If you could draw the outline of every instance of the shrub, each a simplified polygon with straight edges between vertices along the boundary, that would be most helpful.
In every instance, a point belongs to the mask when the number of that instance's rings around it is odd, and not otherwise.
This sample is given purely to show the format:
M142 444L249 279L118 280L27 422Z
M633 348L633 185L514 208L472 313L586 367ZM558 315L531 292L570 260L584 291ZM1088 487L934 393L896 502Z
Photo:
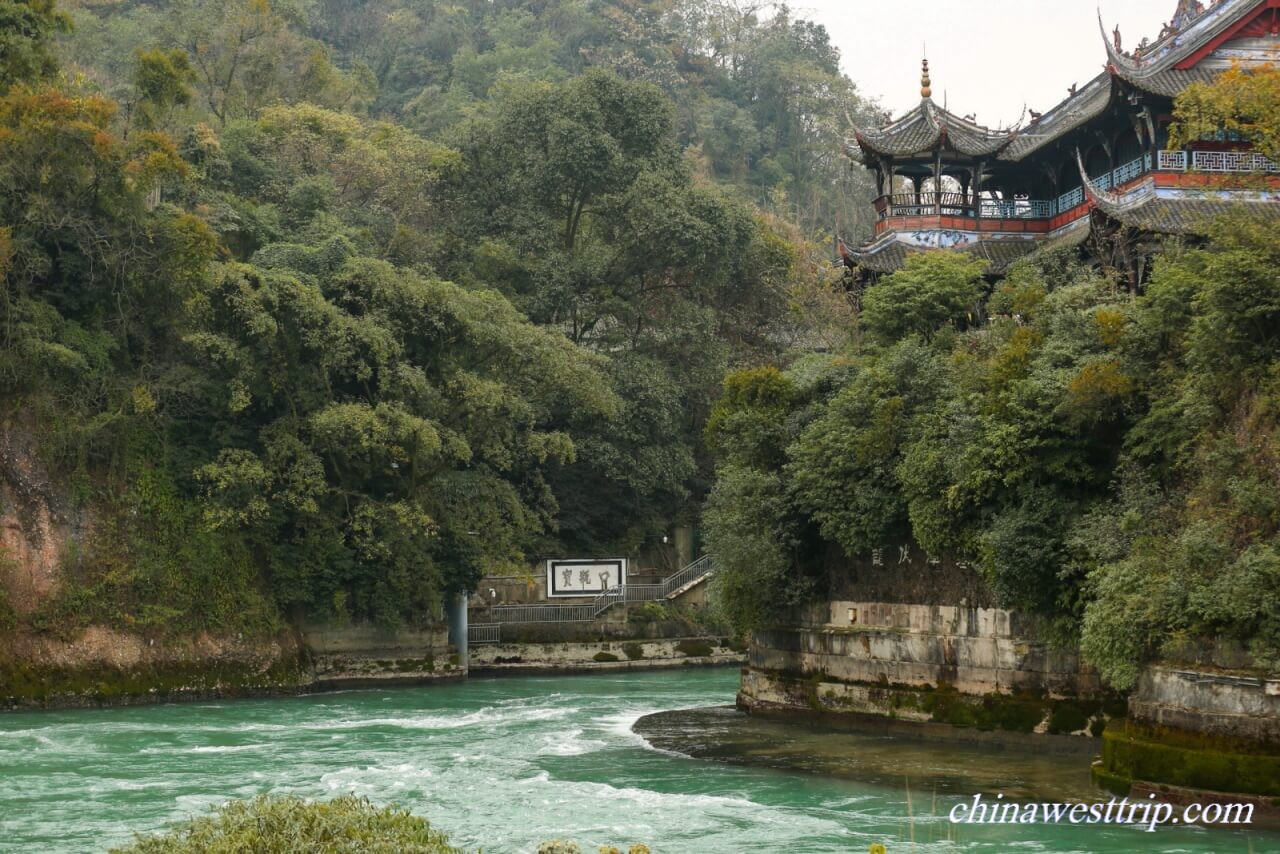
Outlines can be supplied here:
M713 648L710 643L700 640L683 640L677 643L676 648L681 654L690 657L710 657L713 653Z
M674 616L670 607L664 602L653 601L644 603L633 609L629 615L630 620L641 623L660 622L671 620Z
M348 795L325 802L308 802L295 796L281 797L264 795L248 801L231 801L215 810L211 815L188 820L163 835L139 836L132 845L114 850L115 854L232 854L249 851L261 854L284 854L297 851L352 854L392 854L397 851L418 854L462 854L462 850L449 845L446 835L432 829L426 820L395 807L377 808L366 799Z

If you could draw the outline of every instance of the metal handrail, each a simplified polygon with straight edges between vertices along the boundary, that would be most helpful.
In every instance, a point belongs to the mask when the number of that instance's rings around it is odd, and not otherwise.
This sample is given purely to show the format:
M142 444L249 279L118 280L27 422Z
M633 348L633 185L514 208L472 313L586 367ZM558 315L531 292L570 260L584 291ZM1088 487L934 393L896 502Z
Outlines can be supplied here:
M706 555L658 583L616 585L599 594L589 603L571 604L545 603L518 605L497 605L490 609L491 618L498 623L587 622L595 620L615 604L624 603L658 601L664 599L681 588L714 572L714 556Z
M468 638L468 643L472 645L495 643L501 643L501 624L469 624L467 628Z

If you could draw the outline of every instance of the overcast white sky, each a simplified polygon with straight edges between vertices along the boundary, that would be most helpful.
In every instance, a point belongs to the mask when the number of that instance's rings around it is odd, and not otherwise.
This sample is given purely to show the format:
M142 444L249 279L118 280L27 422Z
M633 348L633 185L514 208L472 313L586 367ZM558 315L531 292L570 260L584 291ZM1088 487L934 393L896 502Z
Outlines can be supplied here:
M1099 2L1108 33L1118 22L1126 50L1135 47L1145 35L1154 40L1164 23L1173 17L1178 0L795 0L794 14L823 23L841 52L843 69L866 96L877 97L896 117L918 103L922 43L928 47L934 102L941 103L945 95L949 109L961 116L976 112L979 122L991 126L1016 123L1025 105L1043 113L1066 96L1071 83L1082 84L1100 72L1107 56L1096 24Z

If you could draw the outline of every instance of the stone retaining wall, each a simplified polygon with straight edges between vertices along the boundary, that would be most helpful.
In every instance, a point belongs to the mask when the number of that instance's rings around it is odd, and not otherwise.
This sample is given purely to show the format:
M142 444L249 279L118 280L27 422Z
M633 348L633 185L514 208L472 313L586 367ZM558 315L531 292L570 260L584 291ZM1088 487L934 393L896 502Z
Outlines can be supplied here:
M745 659L743 648L732 646L727 639L716 637L687 637L652 640L545 643L509 643L472 646L469 655L469 672L569 672L605 669L630 669L700 665L741 664Z
M1075 651L1055 649L1036 638L1034 624L1005 609L835 601L805 615L801 627L761 630L752 637L749 666L765 670L823 674L834 681L880 685L930 686L947 685L964 694L1028 691L1043 692L1055 697L1095 696L1104 693L1097 673L1082 664Z
M1138 723L1221 737L1239 739L1280 748L1280 679L1267 679L1250 675L1197 671L1164 666L1152 666L1145 669L1129 702L1129 717Z
M1113 724L1105 731L1102 757L1093 767L1094 780L1117 794L1137 796L1153 791L1168 797L1219 803L1247 801L1259 804L1259 816L1273 826L1280 824L1280 681L1245 672L1186 669L1165 664L1146 667L1129 702L1129 718L1123 725Z
M985 731L1098 736L1109 717L1123 714L1123 703L1105 691L1096 672L1082 664L1076 651L1055 649L1037 637L1035 622L1004 609L838 600L814 607L799 615L796 626L772 628L753 634L738 702L744 708L757 711L886 716L901 721L946 723Z
M347 626L308 626L303 631L303 639L311 654L314 669L312 687L323 689L398 684L464 677L466 673L448 642L446 628L410 629L388 632L369 625Z

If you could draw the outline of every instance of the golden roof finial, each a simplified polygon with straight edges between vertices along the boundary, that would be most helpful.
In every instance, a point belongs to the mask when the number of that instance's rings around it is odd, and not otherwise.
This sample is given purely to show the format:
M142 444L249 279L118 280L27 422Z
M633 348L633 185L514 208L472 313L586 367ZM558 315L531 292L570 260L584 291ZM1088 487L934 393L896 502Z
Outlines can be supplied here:
M921 93L922 98L927 99L931 98L931 82L929 72L928 59L922 59Z

